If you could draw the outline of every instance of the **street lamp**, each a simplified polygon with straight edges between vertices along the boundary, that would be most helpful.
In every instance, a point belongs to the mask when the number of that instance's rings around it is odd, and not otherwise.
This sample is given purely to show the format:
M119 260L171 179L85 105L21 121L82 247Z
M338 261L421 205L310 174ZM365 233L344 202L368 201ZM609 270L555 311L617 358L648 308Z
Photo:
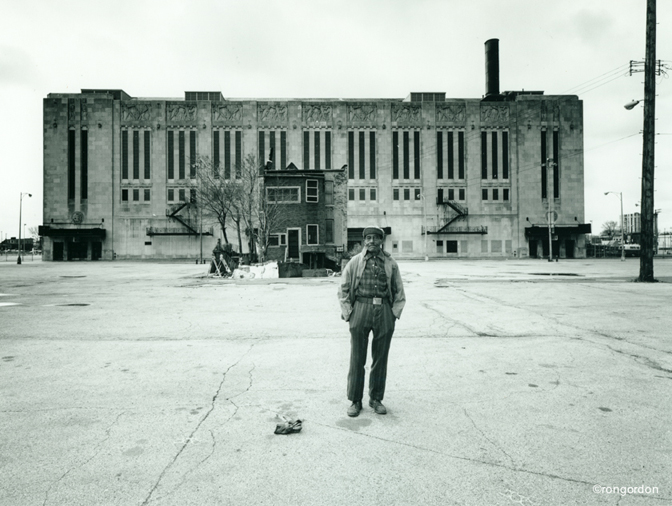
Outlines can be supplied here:
M28 195L28 197L32 197L32 194L25 192L26 193L22 192L20 194L20 215L19 228L18 251L17 264L21 264L21 241L22 209L22 199L24 195Z
M621 208L621 218L620 222L621 234L621 261L625 261L625 254L624 231L623 207L622 192L605 192L605 195L612 194L618 195L620 200Z
M643 101L643 99L635 100L633 99L632 101L624 105L624 108L627 110L631 110L641 102Z

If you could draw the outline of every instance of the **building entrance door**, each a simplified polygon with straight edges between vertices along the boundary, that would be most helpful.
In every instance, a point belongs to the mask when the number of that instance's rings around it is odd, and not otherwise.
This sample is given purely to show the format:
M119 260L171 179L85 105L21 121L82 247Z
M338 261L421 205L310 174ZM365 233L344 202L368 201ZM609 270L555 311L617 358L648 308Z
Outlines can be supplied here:
M566 253L565 251L566 258L571 259L575 258L574 253L575 245L575 241L573 240L566 240L565 243L565 247Z
M288 243L288 255L287 253L288 258L299 259L300 253L300 229L288 229L287 239Z
M529 256L532 258L538 258L538 253L537 248L538 248L537 244L537 240L530 239L529 242Z
M63 261L64 257L64 243L62 242L54 242L53 245L53 260L56 261Z

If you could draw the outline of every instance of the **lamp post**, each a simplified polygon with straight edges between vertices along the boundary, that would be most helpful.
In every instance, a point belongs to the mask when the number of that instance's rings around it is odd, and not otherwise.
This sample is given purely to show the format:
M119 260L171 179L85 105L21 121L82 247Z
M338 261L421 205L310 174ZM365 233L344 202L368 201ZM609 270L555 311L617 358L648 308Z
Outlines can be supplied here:
M605 192L605 195L611 194L618 195L620 202L620 217L621 239L621 261L625 261L625 254L624 231L624 222L623 209L622 192Z
M22 199L24 195L28 195L28 197L32 197L32 194L25 192L26 193L22 192L20 194L20 211L19 230L18 249L17 264L21 264L21 238L22 218Z

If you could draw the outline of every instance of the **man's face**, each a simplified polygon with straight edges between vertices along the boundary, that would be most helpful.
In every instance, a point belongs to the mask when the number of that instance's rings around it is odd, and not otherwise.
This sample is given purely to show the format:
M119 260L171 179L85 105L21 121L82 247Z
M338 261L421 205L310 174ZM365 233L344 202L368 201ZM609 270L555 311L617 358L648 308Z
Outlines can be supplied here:
M379 252L381 248L383 240L381 236L377 234L367 234L364 238L364 244L367 251L375 254Z

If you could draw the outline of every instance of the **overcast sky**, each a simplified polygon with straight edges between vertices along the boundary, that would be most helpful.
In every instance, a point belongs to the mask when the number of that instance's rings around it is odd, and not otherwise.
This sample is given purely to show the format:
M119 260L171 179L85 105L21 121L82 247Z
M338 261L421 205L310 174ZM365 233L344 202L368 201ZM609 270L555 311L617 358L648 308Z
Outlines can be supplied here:
M121 88L134 97L184 97L184 90L220 90L225 97L302 98L404 98L412 91L442 91L450 98L479 98L485 93L484 42L492 37L500 40L500 90L542 90L547 94L577 94L584 102L585 213L597 234L606 220L620 221L619 197L604 192L623 192L624 213L637 212L641 193L642 105L628 112L622 106L631 100L643 98L643 73L628 75L629 60L644 61L646 0L328 0L216 0L95 0L24 0L17 2L2 0L0 27L0 232L10 237L18 234L20 192L32 192L32 198L23 197L23 221L28 228L42 224L42 100L50 93L77 93L83 88ZM655 209L661 209L659 227L672 230L672 83L665 75L657 78ZM658 0L657 58L672 67L672 0Z

